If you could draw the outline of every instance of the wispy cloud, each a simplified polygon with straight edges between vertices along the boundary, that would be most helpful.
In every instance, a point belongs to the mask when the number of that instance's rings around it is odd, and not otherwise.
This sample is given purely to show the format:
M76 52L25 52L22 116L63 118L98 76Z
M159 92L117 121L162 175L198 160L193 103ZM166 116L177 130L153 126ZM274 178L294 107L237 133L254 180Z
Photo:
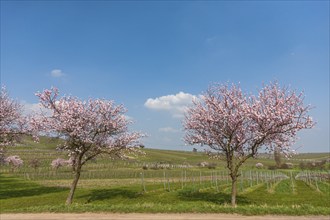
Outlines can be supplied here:
M150 109L162 111L169 111L172 115L174 117L183 117L184 114L187 109L188 106L192 104L192 101L198 98L197 96L188 93L180 92L174 95L168 95L155 98L149 98L144 104L144 106Z
M65 75L65 74L62 70L58 69L55 69L51 71L50 75L55 78L58 78L66 76Z
M42 106L40 103L29 103L25 101L24 101L21 103L23 108L22 111L23 109L23 114L28 115L36 113L42 113L42 112L46 114L50 114L51 112L50 110L43 107Z
M126 115L124 115L125 119L129 121L134 121L134 118L130 116Z
M205 42L208 43L212 43L216 41L217 40L217 36L211 36L213 37L209 37L205 39Z
M176 129L171 127L161 127L163 128L159 128L160 133L161 132L170 133L176 133L180 131Z

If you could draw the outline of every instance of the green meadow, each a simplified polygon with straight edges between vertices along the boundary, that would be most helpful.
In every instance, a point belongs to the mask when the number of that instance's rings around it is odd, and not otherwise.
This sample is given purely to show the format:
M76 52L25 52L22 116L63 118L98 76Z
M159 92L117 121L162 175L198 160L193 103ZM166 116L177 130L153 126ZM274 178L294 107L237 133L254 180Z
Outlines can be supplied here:
M262 155L258 158L250 160L243 166L238 184L237 208L233 208L230 204L230 180L223 161L210 159L202 152L196 152L144 149L145 155L132 155L126 160L110 160L106 158L100 158L84 166L82 175L79 181L73 204L69 206L64 205L72 178L72 173L69 167L61 167L55 171L50 165L52 160L59 158L66 158L66 154L55 151L57 140L42 138L40 143L35 143L28 139L22 145L8 148L7 155L18 155L24 160L24 165L15 170L7 165L1 165L0 170L0 201L1 213L36 212L115 212L182 213L186 212L207 213L237 213L247 215L283 214L288 215L330 215L330 192L329 169L328 163L323 170L300 170L298 165L303 161L316 161L328 158L329 154L325 153L309 154L300 154L285 162L293 163L294 167L289 169L270 170L266 167L274 165L275 161L266 155ZM39 166L32 168L29 161L38 158ZM255 168L255 164L259 162L263 163L265 168L259 169ZM197 165L206 161L210 166L202 167Z

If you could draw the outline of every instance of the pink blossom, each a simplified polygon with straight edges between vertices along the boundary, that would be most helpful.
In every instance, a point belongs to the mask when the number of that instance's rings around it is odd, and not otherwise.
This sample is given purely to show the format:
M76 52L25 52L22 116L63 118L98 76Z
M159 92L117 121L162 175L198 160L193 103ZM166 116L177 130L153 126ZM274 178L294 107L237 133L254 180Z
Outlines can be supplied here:
M139 140L143 135L137 132L129 132L128 127L131 122L124 116L126 109L121 105L115 105L113 101L101 99L90 99L86 101L82 101L75 97L70 96L58 98L58 88L51 88L40 93L36 93L42 106L51 111L51 114L39 114L31 119L31 123L36 131L38 130L43 133L47 133L53 136L57 135L63 140L57 149L67 151L70 158L75 176L70 193L67 200L67 204L71 204L76 185L80 176L81 168L85 163L101 154L108 155L114 157L124 158L126 153L133 152L139 152ZM54 167L59 166L60 161L54 161Z
M52 167L56 169L57 169L62 166L70 166L70 165L72 166L73 164L71 158L68 160L67 160L60 158L56 158L58 159L53 160L51 164Z
M17 168L23 165L23 161L19 156L15 155L14 156L10 156L8 157L4 160L6 164L10 165L14 168Z
M20 139L21 135L27 132L27 122L26 118L22 114L22 106L16 101L10 98L4 86L1 87L0 102L0 148L14 144Z
M263 146L269 150L273 150L276 145L285 153L289 153L290 147L295 142L297 132L302 129L307 128L311 128L315 125L312 119L307 113L312 107L303 105L303 97L302 93L297 95L294 91L289 91L288 88L280 88L277 83L272 83L268 86L266 86L259 92L258 96L253 96L247 97L238 86L232 85L230 89L228 85L216 85L210 88L204 96L189 109L184 122L184 127L186 131L185 139L188 144L204 144L209 145L212 149L224 152L232 150L243 155L256 154L258 149Z
M212 150L226 156L227 167L230 171L233 182L237 181L239 167L250 157L255 157L258 152L262 147L271 152L276 146L287 156L290 152L290 147L294 144L298 130L312 128L315 124L308 113L312 106L305 106L303 102L303 94L293 91L285 87L281 88L276 82L265 86L260 90L256 96L243 93L239 85L221 85L217 84L210 87L206 93L199 101L195 101L193 106L189 108L185 116L184 127L186 131L185 140L188 144L193 144L208 145Z

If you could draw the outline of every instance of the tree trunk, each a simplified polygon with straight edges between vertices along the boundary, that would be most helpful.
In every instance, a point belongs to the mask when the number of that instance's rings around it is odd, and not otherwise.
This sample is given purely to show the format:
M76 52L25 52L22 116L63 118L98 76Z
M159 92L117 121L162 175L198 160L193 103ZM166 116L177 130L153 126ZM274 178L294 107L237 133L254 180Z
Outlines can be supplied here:
M236 203L237 187L237 177L233 177L235 178L232 177L232 186L231 199L231 205L234 207L236 207Z
M73 197L75 192L78 181L80 177L81 167L77 167L77 169L75 169L74 179L71 185L71 188L68 196L66 201L66 205L68 205L72 204Z
M274 158L276 163L276 167L280 168L281 166L281 154L280 149L279 147L275 147L274 152Z

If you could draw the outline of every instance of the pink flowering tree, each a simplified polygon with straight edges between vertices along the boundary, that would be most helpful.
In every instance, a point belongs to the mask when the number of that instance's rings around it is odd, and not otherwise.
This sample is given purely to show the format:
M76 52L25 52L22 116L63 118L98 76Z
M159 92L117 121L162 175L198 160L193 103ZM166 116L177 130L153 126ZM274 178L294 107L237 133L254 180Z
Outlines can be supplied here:
M43 132L47 132L51 134L59 136L64 142L58 146L58 150L67 151L71 161L74 176L70 191L66 201L67 205L71 204L77 184L81 174L82 167L89 161L100 155L106 154L113 158L124 158L126 153L139 153L139 140L142 136L140 133L128 131L128 126L131 122L123 115L126 111L122 105L115 105L113 101L95 99L97 100L90 99L87 101L82 101L75 97L64 97L58 98L58 89L54 88L36 94L39 98L41 105L52 113L41 114L33 119L32 123L35 128Z
M12 171L14 171L14 169L16 169L23 165L23 161L19 156L15 155L14 156L10 156L5 159L4 162L12 167Z
M51 163L52 168L53 168L57 170L58 170L59 167L66 166L72 166L73 164L71 158L69 160L61 159L63 158L58 158L54 160Z
M248 95L243 93L239 85L215 85L210 87L206 93L189 108L185 116L184 127L186 131L185 140L188 144L193 144L208 145L211 149L211 154L225 159L227 168L229 169L232 182L231 204L236 207L237 182L239 168L251 157L255 157L262 148L266 150L273 151L276 147L287 156L290 152L290 147L295 142L297 132L302 129L312 128L314 124L308 113L311 107L304 105L302 92L298 94L286 87L282 88L276 83L271 83L262 88L257 95Z
M26 117L23 116L22 111L22 106L16 101L10 98L4 86L1 87L0 102L0 160L4 160L5 148L8 146L13 145L18 142L23 134L27 133L28 129L27 128L27 122Z

